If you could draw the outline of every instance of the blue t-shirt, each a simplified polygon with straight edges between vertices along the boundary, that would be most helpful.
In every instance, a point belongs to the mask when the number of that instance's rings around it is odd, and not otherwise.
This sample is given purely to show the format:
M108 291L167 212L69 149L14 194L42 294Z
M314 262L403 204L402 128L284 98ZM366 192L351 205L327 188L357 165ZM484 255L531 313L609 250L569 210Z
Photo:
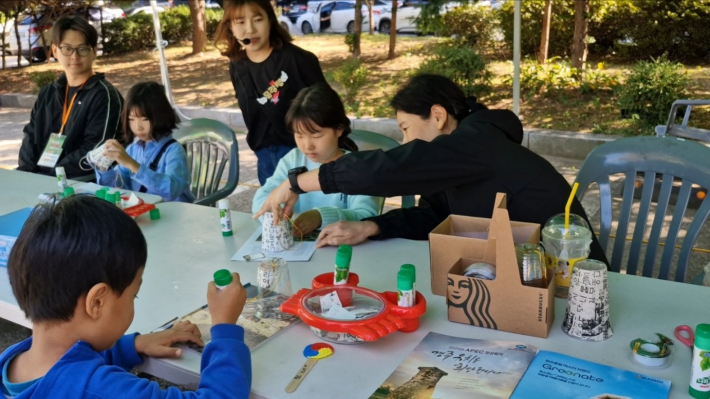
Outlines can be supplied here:
M42 377L30 381L19 383L12 383L8 381L8 369L9 365L19 353L16 353L5 362L2 371L2 386L0 387L5 398L9 399L13 398L17 396L36 383L41 381Z

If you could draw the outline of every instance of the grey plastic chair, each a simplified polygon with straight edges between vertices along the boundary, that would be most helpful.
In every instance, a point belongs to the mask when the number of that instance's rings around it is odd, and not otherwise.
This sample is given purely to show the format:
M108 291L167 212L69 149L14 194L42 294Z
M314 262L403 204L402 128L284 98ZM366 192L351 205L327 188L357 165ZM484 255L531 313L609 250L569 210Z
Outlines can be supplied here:
M677 100L672 105L668 120L666 125L662 125L656 126L655 131L657 136L661 137L665 135L674 136L707 142L710 142L710 130L693 127L688 125L693 108L699 106L710 106L710 100ZM681 124L676 124L675 121L678 109L683 106L686 107L684 116Z
M209 206L228 196L236 189L239 178L238 146L235 134L231 128L220 122L210 119L198 118L180 123L172 136L186 149L188 164L191 170L191 191L196 199L193 203ZM221 181L226 178L226 184L220 188Z
M357 145L359 149L363 151L380 149L386 151L394 148L400 145L397 141L386 136L366 130L353 130L349 136ZM408 195L410 196L402 196L402 208L414 207L415 201L414 196Z
M710 184L710 149L699 143L671 137L651 137L647 136L621 139L606 143L594 149L584 162L576 178L579 188L577 196L580 201L591 183L595 182L599 185L601 212L600 244L606 249L609 240L612 221L612 198L609 175L625 173L623 195L611 262L611 270L620 272L634 198L637 175L644 177L640 203L629 251L626 273L636 275L651 202L656 200L657 204L644 259L642 276L653 277L654 264L663 232L663 224L675 180L681 183L669 228L665 238L658 278L668 280L672 259L681 226L694 183L703 187L706 194ZM710 199L704 196L687 230L681 247L674 281L685 282L690 253L701 229L710 212ZM661 177L660 190L656 190L656 177Z

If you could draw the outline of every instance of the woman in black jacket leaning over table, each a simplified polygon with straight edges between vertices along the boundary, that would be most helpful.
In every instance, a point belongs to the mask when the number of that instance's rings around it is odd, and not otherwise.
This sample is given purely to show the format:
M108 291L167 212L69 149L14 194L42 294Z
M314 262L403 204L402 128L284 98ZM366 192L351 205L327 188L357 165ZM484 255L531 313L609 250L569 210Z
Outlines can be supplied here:
M507 207L511 220L536 223L543 226L550 217L563 211L572 188L548 161L521 145L524 131L519 118L509 110L489 110L473 98L466 98L461 89L448 79L437 75L419 75L410 80L394 97L391 104L397 112L398 125L404 136L403 145L388 151L364 151L348 154L315 170L301 173L286 181L272 192L257 216L269 210L278 213L282 203L286 205L278 216L290 214L300 192L316 191L389 197L421 194L419 206L395 210L358 222L338 222L323 229L318 239L318 246L348 244L353 245L368 239L378 240L397 237L411 239L426 240L430 231L451 214L491 218L496 194L502 192L507 194ZM592 243L590 258L609 263L595 236ZM571 211L589 220L580 203L575 198Z

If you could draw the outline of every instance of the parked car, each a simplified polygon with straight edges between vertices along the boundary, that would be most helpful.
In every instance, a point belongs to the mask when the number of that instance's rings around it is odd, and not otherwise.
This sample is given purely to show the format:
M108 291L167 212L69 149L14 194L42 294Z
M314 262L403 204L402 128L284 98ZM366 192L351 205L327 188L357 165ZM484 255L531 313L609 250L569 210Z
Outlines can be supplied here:
M20 14L19 18L18 31L21 42L21 55L30 62L34 61L41 62L47 59L44 47L44 42L48 47L51 43L51 30L53 22L48 16L40 15L34 17L30 15ZM10 26L9 45L7 50L8 54L17 55L20 51L18 48L18 41L14 26ZM45 39L43 44L42 37Z
M31 62L42 62L46 60L47 56L44 45L46 43L48 50L51 43L51 29L56 19L67 12L64 11L55 15L50 15L39 13L34 16L21 14L18 29L22 46L22 56ZM122 10L120 15L114 9L106 7L101 8L95 7L85 7L81 8L72 9L71 13L85 17L91 25L95 27L99 36L99 47L101 47L102 23L107 23L120 16L125 16ZM9 44L6 52L15 56L18 52L17 36L15 35L14 26L11 26L9 34Z
M337 1L325 1L319 4L315 12L306 12L297 19L296 26L303 34L309 34L317 32L325 32L350 33L354 32L354 15L355 2L350 0L345 1L339 0ZM363 15L363 29L367 29L369 22L367 11L367 7L363 6L361 11Z
M406 0L402 3L398 3L396 27L398 33L417 33L416 20L420 14L422 6L428 4L427 0ZM381 33L389 33L391 24L391 9L382 13L379 20L378 29ZM458 3L451 2L443 4L440 10L442 14L461 4Z
M141 13L150 15L154 12L153 11L151 6L141 6L137 7L133 7L126 10L125 11L126 15L129 16L133 16ZM157 7L157 11L160 13L166 10L164 9L166 8L161 7Z

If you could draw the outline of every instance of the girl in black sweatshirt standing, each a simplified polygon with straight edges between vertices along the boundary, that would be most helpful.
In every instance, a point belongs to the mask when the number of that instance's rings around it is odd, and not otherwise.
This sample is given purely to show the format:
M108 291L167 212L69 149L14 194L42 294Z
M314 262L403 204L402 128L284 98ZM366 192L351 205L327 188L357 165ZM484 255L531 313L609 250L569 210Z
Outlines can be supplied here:
M225 13L219 27L217 41L227 46L221 54L230 58L229 71L236 95L248 130L247 143L257 156L258 179L262 185L273 174L280 159L296 146L293 135L287 131L284 120L290 103L302 88L321 82L326 82L316 56L292 44L290 34L279 24L273 8L268 0L224 0Z

